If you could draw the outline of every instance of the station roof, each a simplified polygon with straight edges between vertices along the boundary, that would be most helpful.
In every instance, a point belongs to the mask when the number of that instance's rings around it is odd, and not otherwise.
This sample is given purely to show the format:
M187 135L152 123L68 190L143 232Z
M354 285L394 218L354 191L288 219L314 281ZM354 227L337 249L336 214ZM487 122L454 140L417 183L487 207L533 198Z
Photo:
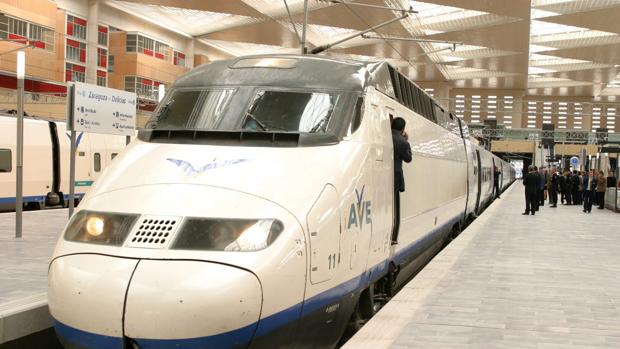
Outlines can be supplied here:
M373 60L385 59L415 81L448 82L453 88L487 88L525 90L531 95L570 96L607 96L620 95L620 21L620 0L520 0L498 1L444 0L409 1L405 0L364 0L356 2L382 6L412 8L419 13L377 30L372 36L415 38L463 42L453 53L447 44L384 40L380 38L357 38L337 46L324 53L331 56ZM268 53L298 53L300 45L297 32L301 36L304 0L243 0L212 1L192 0L107 0L107 4L189 37L193 37L228 56ZM309 7L307 39L310 47L320 46L398 16L397 12L328 1L310 0Z

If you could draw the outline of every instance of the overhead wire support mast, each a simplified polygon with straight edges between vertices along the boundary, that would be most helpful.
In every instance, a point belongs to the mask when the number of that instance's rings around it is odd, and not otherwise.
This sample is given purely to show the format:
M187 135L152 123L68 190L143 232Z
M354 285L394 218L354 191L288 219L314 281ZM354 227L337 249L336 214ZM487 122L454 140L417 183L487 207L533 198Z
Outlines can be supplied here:
M350 40L354 38L388 25L395 22L402 20L408 17L408 13L403 11L403 14L400 16L387 21L376 25L369 28L365 30L348 36L344 38L331 43L319 46L311 50L310 53L317 54L337 45Z

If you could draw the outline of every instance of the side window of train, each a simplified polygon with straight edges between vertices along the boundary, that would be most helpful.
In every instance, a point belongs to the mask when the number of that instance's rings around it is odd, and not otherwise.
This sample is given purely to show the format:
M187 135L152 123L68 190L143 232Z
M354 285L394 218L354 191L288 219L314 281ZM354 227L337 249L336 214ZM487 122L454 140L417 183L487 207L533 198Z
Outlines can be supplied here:
M100 153L94 153L94 171L96 172L100 172L101 170L101 157Z
M360 126L362 122L364 110L364 99L361 97L359 97L356 104L353 117L350 124L348 134L350 135L354 133Z
M112 153L111 156L112 161L118 154L119 153Z
M12 154L10 149L0 149L0 173L8 173L12 172Z

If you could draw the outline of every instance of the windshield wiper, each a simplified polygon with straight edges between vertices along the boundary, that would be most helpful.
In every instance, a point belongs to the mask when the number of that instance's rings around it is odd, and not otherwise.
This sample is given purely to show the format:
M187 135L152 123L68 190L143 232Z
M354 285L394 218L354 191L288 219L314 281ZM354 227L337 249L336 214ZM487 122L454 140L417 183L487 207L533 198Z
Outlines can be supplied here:
M331 116L331 113L330 113L326 115L314 126L312 128L309 132L310 133L314 133L318 131L321 127L322 128L324 133L325 131L325 129Z
M287 129L277 126L271 125L259 120L259 119L255 117L252 113L248 112L246 114L246 118L248 118L248 117L254 121L263 131L271 131L275 130L284 131L288 131Z

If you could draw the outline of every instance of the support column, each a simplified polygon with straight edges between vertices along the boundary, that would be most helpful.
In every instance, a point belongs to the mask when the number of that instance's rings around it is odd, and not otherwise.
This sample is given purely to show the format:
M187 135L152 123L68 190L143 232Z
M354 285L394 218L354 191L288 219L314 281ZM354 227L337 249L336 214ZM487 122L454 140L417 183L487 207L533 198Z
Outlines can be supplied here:
M194 67L195 57L195 48L196 40L197 39L194 38L190 39L187 47L186 58L186 67L190 69Z
M87 36L87 48L86 71L86 83L97 84L97 59L98 37L98 20L99 6L100 0L88 0Z

